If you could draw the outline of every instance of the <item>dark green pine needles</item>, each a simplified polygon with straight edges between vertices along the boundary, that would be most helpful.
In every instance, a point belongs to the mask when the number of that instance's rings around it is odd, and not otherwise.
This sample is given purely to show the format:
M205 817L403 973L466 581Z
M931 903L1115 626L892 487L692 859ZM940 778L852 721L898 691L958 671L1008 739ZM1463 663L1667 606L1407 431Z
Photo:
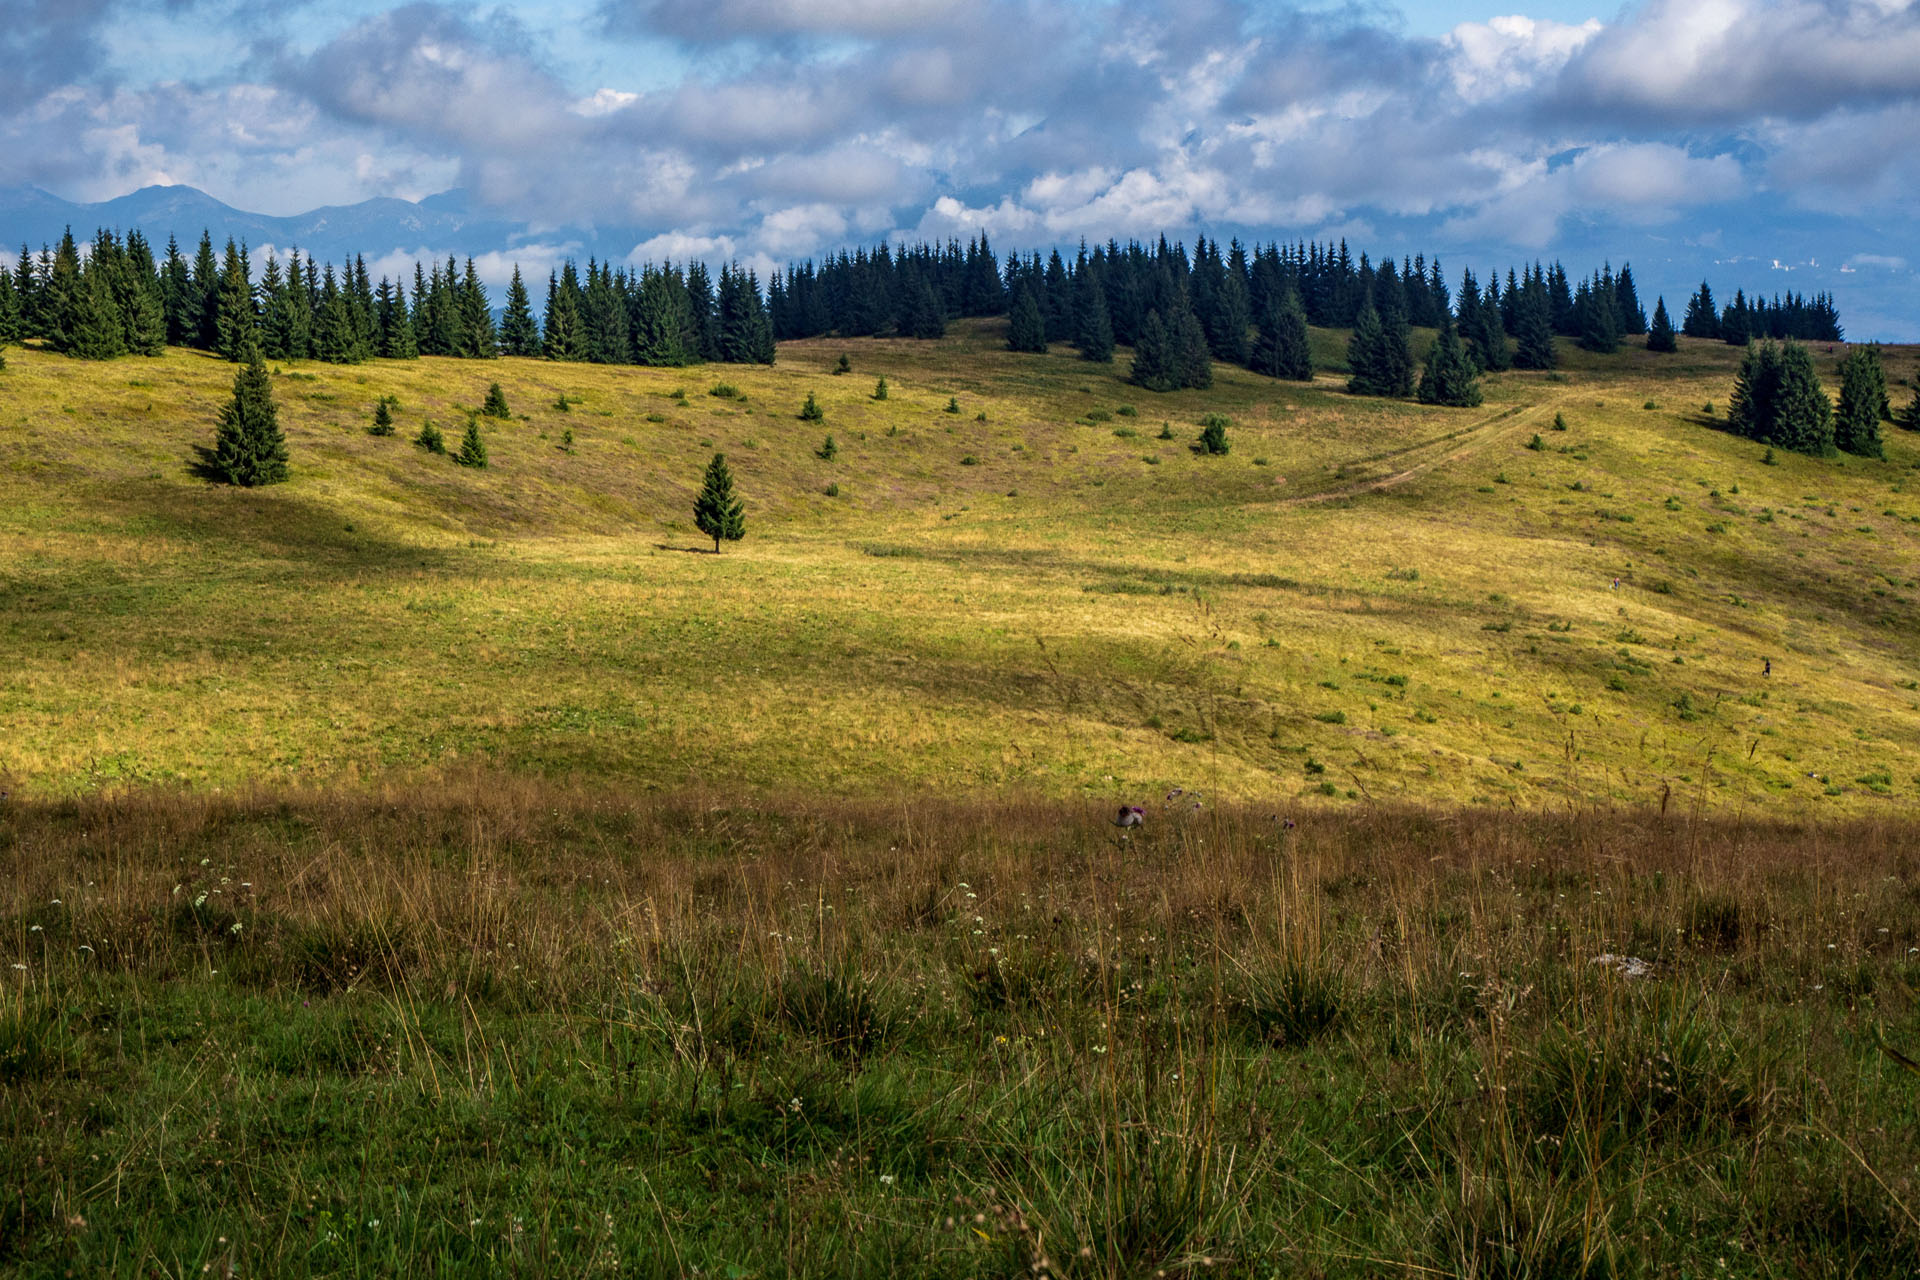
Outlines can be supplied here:
M744 509L742 501L735 495L731 473L722 454L716 453L706 468L702 489L696 500L694 511L696 525L701 532L714 539L716 555L720 550L722 540L740 540L744 535Z
M1452 325L1444 316L1437 337L1429 351L1417 391L1421 403L1454 407L1472 407L1482 403L1482 395L1472 361L1458 340Z
M233 399L222 409L212 463L215 474L233 484L249 487L284 482L288 477L288 455L285 440L279 428L268 375L256 347L251 349L242 368L235 375Z

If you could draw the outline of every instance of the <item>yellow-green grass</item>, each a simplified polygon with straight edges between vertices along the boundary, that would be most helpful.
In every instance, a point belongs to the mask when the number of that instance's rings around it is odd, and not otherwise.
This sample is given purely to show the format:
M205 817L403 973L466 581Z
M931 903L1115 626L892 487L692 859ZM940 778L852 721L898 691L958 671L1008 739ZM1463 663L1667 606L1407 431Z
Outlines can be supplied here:
M1135 799L1173 785L1290 806L1407 800L1539 807L1576 799L1790 814L1867 814L1920 797L1920 441L1889 427L1886 462L1775 457L1719 429L1739 352L1686 340L1678 356L1565 354L1562 372L1489 377L1481 409L1448 410L1348 397L1337 374L1293 387L1218 365L1212 390L1158 396L1125 384L1126 354L1112 366L1005 352L998 323L967 323L942 343L826 340L783 345L776 367L608 368L520 360L287 366L274 378L294 479L258 492L209 483L195 471L234 369L197 352L92 365L16 348L0 376L0 768L23 793L61 796L119 784L428 780L463 764L622 783L878 793L904 786ZM748 537L716 557L690 518L703 463L726 451L748 506ZM516 417L484 424L492 466L468 471L409 443L428 416L453 440L497 379ZM1206 413L1229 417L1230 455L1204 458L1189 448ZM365 433L379 396L400 400L394 437ZM1915 349L1888 352L1899 401L1917 372ZM797 419L810 391L827 421Z

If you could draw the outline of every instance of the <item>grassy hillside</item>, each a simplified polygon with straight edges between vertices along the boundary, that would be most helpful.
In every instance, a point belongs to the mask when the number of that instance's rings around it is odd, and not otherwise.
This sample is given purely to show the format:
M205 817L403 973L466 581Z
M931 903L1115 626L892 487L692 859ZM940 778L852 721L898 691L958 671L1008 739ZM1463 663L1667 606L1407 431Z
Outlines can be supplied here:
M1124 384L1125 367L1006 353L991 322L937 343L832 340L785 345L777 367L635 370L512 360L283 367L273 379L295 466L291 484L248 493L198 477L233 367L193 352L95 366L16 349L0 379L0 770L28 794L70 794L122 783L429 779L470 764L586 779L857 793L1012 786L1060 796L1137 797L1173 785L1267 801L1335 804L1400 799L1541 806L1570 798L1803 814L1869 813L1920 795L1920 441L1891 428L1887 462L1776 457L1717 429L1738 352L1686 341L1677 357L1567 355L1562 372L1491 377L1482 409L1444 410L1346 397L1334 375L1297 388L1221 367L1213 390L1155 396ZM748 503L748 539L713 557L690 519L702 464L726 451ZM409 443L426 417L456 438L496 378L516 416L487 426L491 469L468 471ZM1189 447L1206 413L1230 418L1231 455L1203 458ZM397 435L365 433L378 396L399 398ZM1899 348L1888 363L1903 402L1918 353ZM808 391L826 408L822 426L796 419ZM1322 357L1338 356L1341 334L1315 334Z

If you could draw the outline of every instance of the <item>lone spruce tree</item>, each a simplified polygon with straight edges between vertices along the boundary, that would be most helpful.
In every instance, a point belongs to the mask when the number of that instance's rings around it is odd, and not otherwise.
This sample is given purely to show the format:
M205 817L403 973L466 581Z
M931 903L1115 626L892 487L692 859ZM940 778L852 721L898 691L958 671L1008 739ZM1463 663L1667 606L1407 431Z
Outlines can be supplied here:
M1677 337L1664 304L1664 297L1658 297L1653 320L1646 339L1646 350L1658 353L1672 353L1677 351Z
M716 453L706 468L702 489L696 500L694 511L696 525L702 533L714 538L716 555L720 552L722 540L740 540L744 535L744 510L742 501L735 495L731 473L722 454Z
M279 426L268 377L256 344L248 344L244 363L235 376L233 399L222 409L212 463L214 472L231 484L250 487L283 482L288 478L288 451Z

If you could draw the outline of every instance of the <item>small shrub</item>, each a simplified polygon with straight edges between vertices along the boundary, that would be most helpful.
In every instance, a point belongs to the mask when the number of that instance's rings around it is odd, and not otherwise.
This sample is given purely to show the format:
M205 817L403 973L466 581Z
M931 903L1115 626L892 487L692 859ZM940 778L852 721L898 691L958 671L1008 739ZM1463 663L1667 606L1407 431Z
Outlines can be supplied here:
M1527 443L1525 447L1530 450L1538 452L1543 451L1545 447L1544 442L1540 434L1535 433Z
M957 414L961 413L961 409L957 401L957 397L950 396L949 402L945 408L945 412L951 414Z
M708 394L712 397L724 399L736 399L740 397L740 393L736 387L728 383L717 383L710 389Z
M1203 428L1216 427L1223 429L1231 425L1231 420L1225 415L1217 413L1209 413L1201 419L1200 424Z
M1210 456L1223 456L1229 453L1230 447L1225 428L1227 420L1223 415L1212 414L1207 417L1198 441L1198 451Z
M480 411L482 415L498 419L506 419L511 416L511 412L499 382L494 382L490 385L482 407Z
M1163 421L1162 427L1156 438L1163 440L1171 440L1175 438L1175 435L1171 428L1170 422Z
M420 431L413 442L433 454L445 454L446 450L443 434L432 419L424 420Z
M1314 716L1314 720L1331 725L1343 725L1348 721L1344 711L1334 710L1318 713Z
M1657 402L1652 399L1647 399L1643 405L1643 409L1649 411L1656 410L1658 406Z
M889 397L889 387L886 377L880 376L877 381L872 397L875 401L886 401Z
M1556 413L1551 430L1558 432L1564 432L1568 430L1568 426L1562 413Z
M1124 417L1132 417L1136 416L1136 409L1131 405L1121 405L1116 408L1114 412L1118 415Z
M661 424L668 421L667 417L663 414L656 412L650 412L645 415L644 421L653 424Z
M1101 424L1112 420L1113 414L1104 409L1095 408L1088 411L1084 416L1084 420L1091 424Z
M1774 449L1768 446L1761 460L1763 465L1774 466L1778 464L1778 461Z
M979 465L979 460L976 455L968 454L962 457L960 461L960 465L965 466L975 466Z
M836 376L842 375L852 372L852 367L849 356L845 353L841 353L835 366L831 372Z
M821 446L816 452L816 456L823 460L831 461L836 457L839 450L833 436L829 432Z
M575 452L575 438L573 430L570 426L564 430L560 446L563 452L570 454Z
M817 422L824 421L824 412L818 404L813 393L809 392L798 416L802 421Z
M1387 579L1401 581L1418 581L1420 576L1419 571L1415 568L1395 568L1389 570L1385 575Z
M368 433L375 436L384 437L394 435L394 423L388 398L382 397L377 403Z
M563 393L557 396L552 406L556 411L564 413L570 412L571 403L566 395Z
M1123 439L1133 439L1138 436L1138 432L1131 426L1123 426L1116 428L1113 432L1114 436Z
M825 486L823 491L825 496L832 498L836 498L840 495L840 490L837 482L832 482Z

